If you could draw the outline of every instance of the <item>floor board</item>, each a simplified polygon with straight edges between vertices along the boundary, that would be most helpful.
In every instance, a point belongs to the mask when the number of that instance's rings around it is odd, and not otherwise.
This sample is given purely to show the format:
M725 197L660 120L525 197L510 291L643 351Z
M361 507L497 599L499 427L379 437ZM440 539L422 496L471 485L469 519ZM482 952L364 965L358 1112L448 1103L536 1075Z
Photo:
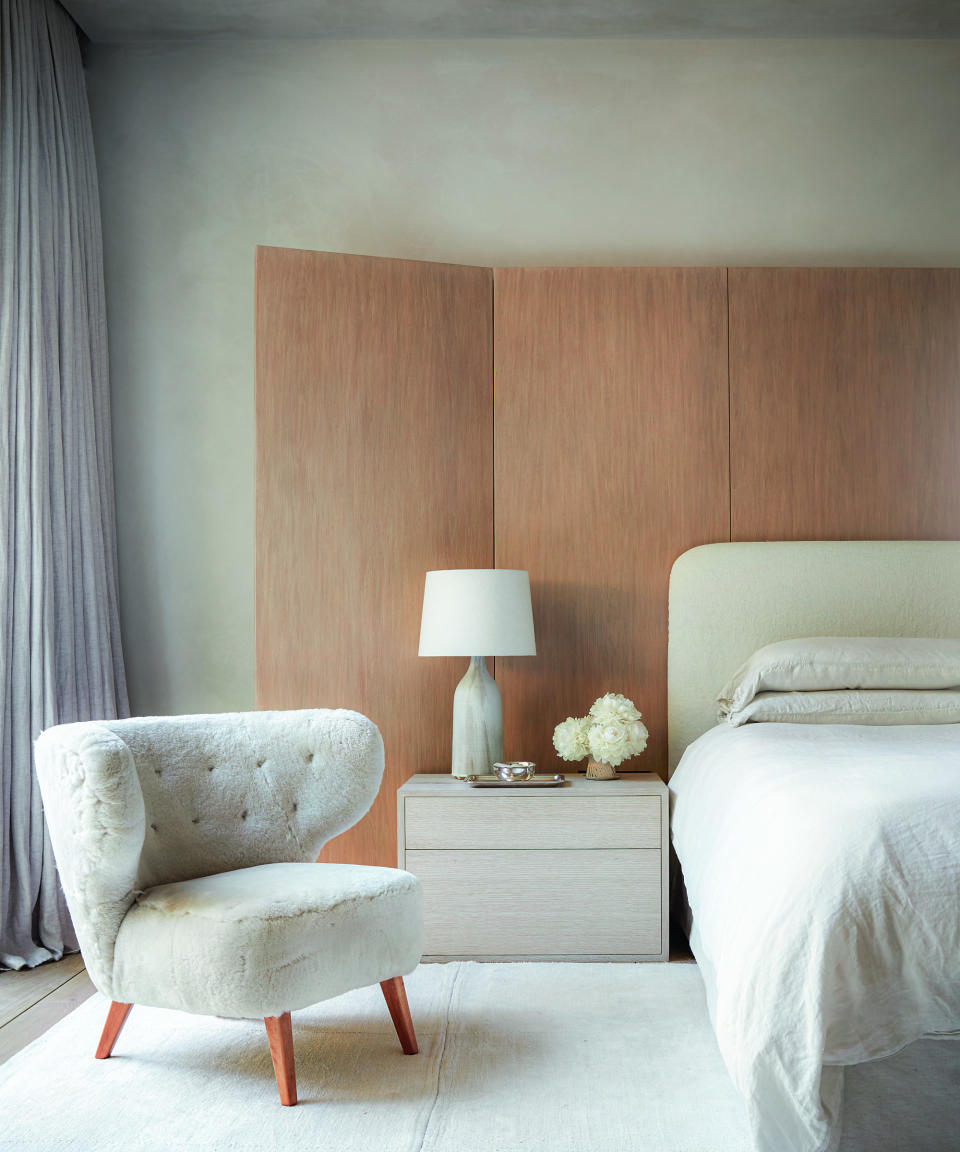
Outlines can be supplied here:
M40 965L34 968L0 972L0 1028L76 975L84 970L83 960L78 952L65 957L61 960Z
M84 968L81 955L75 954L56 962L52 962L34 968L0 973L0 1063L8 1059L51 1027L94 993L95 989ZM90 1041L95 1048L96 1036Z

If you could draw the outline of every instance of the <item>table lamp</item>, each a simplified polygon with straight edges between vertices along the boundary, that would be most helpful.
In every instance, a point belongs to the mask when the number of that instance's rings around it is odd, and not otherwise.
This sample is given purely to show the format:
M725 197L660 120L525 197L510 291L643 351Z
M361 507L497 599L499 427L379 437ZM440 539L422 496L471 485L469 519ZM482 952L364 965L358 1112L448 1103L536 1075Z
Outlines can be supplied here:
M470 665L455 691L453 713L452 774L457 777L490 774L494 763L503 759L503 729L501 695L485 664L485 657L536 655L528 571L499 569L434 570L426 573L419 650L419 656L469 656Z

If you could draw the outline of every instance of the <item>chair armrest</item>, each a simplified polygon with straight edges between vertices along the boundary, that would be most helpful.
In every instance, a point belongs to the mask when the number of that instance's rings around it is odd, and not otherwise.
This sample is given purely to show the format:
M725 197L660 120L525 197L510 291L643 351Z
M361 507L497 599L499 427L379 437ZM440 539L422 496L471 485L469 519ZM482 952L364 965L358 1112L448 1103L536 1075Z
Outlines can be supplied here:
M124 916L135 900L138 866L145 833L144 801L132 754L124 741L103 724L88 722L57 726L42 733L35 744L35 763L45 813L59 873L88 972L96 987L111 999L115 940Z

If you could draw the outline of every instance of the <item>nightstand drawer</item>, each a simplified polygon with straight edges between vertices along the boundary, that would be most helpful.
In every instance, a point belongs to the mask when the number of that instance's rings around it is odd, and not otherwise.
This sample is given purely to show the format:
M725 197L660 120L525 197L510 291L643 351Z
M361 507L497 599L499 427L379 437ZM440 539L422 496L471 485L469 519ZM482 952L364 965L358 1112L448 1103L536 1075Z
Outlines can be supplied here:
M661 850L503 851L411 851L408 847L405 867L420 878L424 887L425 955L577 957L592 956L652 956L662 953Z
M661 840L661 797L630 795L592 796L569 795L561 788L531 792L485 790L466 795L435 797L406 796L404 803L405 844L408 855L412 850L431 849L553 849L659 849Z

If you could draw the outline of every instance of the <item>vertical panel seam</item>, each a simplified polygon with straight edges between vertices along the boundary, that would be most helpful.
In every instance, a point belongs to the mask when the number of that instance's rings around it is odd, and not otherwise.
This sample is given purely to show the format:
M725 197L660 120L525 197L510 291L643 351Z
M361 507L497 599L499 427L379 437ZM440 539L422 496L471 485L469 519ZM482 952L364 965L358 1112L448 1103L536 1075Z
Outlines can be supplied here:
M725 309L726 329L727 356L728 432L728 527L729 541L733 542L733 484L732 461L732 389L731 366L731 338L730 334L731 322L730 313L729 266L725 270L725 285L726 305Z
M496 421L495 396L496 380L495 355L495 269L490 267L490 337L491 421L491 533L492 567L497 568L496 535ZM496 678L496 657L491 657L492 670L491 675Z
M492 495L491 505L492 511L491 528L492 567L497 567L496 546L496 430L495 407L496 374L495 365L495 270L491 267L490 272L490 363L491 385L491 473Z

